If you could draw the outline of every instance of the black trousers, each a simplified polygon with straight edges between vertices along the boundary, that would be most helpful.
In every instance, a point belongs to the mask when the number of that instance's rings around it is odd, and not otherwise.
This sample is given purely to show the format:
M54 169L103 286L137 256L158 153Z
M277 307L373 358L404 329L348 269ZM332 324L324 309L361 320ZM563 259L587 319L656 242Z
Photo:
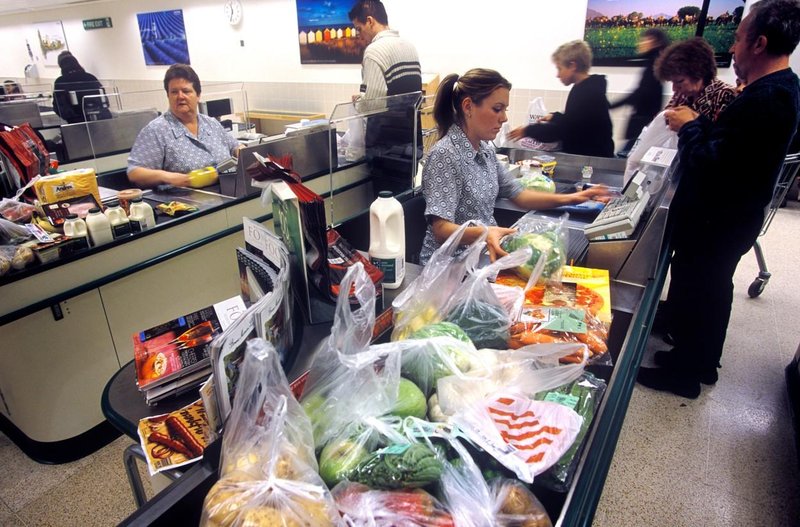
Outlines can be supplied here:
M684 368L690 371L714 371L720 361L729 322L733 297L733 275L742 256L748 252L753 245L761 228L763 219L753 217L751 221L739 222L738 227L710 226L698 226L676 229L673 237L670 282L667 301L667 327L675 342L675 350L679 355Z

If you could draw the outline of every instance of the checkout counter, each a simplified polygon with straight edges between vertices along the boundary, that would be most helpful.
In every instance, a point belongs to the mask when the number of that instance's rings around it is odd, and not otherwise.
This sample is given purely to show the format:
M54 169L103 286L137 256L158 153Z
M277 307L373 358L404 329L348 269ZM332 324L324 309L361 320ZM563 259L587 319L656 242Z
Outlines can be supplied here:
M30 456L49 463L73 460L101 446L113 431L105 418L113 421L118 430L131 436L140 412L148 412L131 376L132 333L239 293L235 248L242 245L241 223L243 215L268 224L272 211L245 177L247 164L245 151L235 174L221 177L218 189L201 191L215 195L217 201L190 215L162 222L155 228L64 259L0 278L0 322L5 340L0 355L0 426ZM576 264L613 269L611 285L613 320L609 343L614 365L589 368L609 385L590 429L572 487L563 494L534 489L556 525L590 525L608 471L667 270L665 220L676 182L670 180L654 197L631 237L624 244L617 240L576 244L570 254ZM335 108L327 130L270 139L250 147L260 154L293 155L305 184L326 199L326 217L357 249L366 250L368 242L368 209L382 180L370 158L353 148L340 149L336 137L363 125L364 120L392 109L391 104L361 109L348 102ZM206 461L195 465L128 519L126 524L168 524L170 518L199 518L201 501L216 476L211 449ZM569 186L580 179L580 167L587 164L594 166L593 181L620 186L624 166L618 161L557 154L556 179ZM424 206L419 190L412 189L410 176L406 190L396 194L406 210L406 233L424 233ZM326 324L303 327L304 343L288 378L296 379L307 367L317 343L327 336ZM524 212L500 200L495 212L499 223L509 225ZM112 171L98 176L99 185L120 191L124 176ZM536 153L531 151L507 151L512 162ZM315 145L303 154L295 142ZM571 229L576 237L581 229L578 217ZM151 413L164 413L165 407L154 407ZM321 160L310 163L310 152ZM418 109L418 100L405 102ZM414 167L416 147L411 150Z
M244 150L235 174L221 176L218 187L170 193L150 192L143 197L154 206L167 199L187 200L199 207L198 212L172 219L161 218L156 228L0 277L0 324L4 341L0 349L0 428L29 456L42 462L57 463L75 460L99 448L117 434L106 421L99 402L107 380L133 358L133 333L240 293L235 248L242 245L242 218L246 216L261 222L271 221L271 204L262 204L260 189L250 187L244 176L253 153L292 156L306 186L325 198L326 217L331 225L368 208L376 195L372 185L381 175L371 173L367 159L338 153L336 136L342 135L350 120L366 119L350 102L333 114L345 117L331 119L330 126L288 136L273 136ZM130 187L122 167L98 171L98 185L111 193ZM92 157L89 163L97 167L125 158L125 154ZM411 105L418 104L418 93L405 99ZM412 187L410 173L405 187ZM375 116L383 113L373 108Z
M614 366L588 366L588 370L607 381L607 389L586 438L572 486L566 492L554 492L534 482L533 491L545 506L555 526L587 526L591 525L611 462L635 381L636 373L642 358L667 270L668 260L665 239L665 218L677 184L667 172L667 181L653 196L628 245L609 240L570 245L569 256L579 265L592 266L599 246L605 262L613 255L618 261L612 274L611 287L613 321L610 330L608 344ZM122 525L168 525L176 521L199 522L203 498L217 477L219 441L209 447L207 456L124 521ZM106 416L135 442L135 425L143 409L141 401L126 403L136 392L129 375L117 374L107 385L103 403ZM568 188L580 180L580 167L590 163L595 169L593 181L621 187L624 163L612 160L555 154L558 159L556 178ZM328 325L304 326L300 353L287 376L290 381L297 380L307 369L320 341L326 338ZM369 215L362 211L338 225L336 229L357 248L366 250ZM400 196L406 215L406 232L411 233L415 229L424 231L423 207L419 207L420 193L412 191ZM501 224L509 225L524 212L499 199L495 214L504 218ZM513 161L532 156L536 152L519 150L506 152ZM582 223L589 222L575 217L571 222L571 235L578 236ZM656 237L659 243L649 247L645 257L640 258L636 250L637 245L649 246ZM412 281L419 268L410 263L404 286ZM388 301L401 290L389 292Z

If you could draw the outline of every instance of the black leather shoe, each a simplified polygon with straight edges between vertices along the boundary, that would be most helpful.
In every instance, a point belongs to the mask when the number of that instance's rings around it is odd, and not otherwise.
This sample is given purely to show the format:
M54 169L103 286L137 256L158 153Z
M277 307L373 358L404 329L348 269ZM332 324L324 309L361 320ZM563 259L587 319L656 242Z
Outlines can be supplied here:
M660 391L666 391L685 398L695 399L700 395L701 391L700 381L695 376L690 373L684 372L677 372L664 368L652 368L640 367L637 377L637 382L649 388Z
M657 351L654 356L654 362L659 366L666 369L675 370L681 370L685 368L685 365L681 364L679 355L674 351ZM694 372L700 382L706 385L714 385L718 380L718 373L715 369L708 371L696 371Z

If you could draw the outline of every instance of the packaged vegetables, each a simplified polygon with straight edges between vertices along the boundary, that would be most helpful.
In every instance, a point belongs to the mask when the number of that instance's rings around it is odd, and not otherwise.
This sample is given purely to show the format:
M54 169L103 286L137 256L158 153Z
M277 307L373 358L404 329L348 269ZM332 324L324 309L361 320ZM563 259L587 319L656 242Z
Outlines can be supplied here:
M547 280L559 278L562 266L566 263L567 230L566 226L567 214L558 219L545 218L536 216L532 213L527 213L512 226L517 232L502 238L501 247L508 252L514 251L526 247L530 247L532 251L528 261L518 266L515 271L524 279L528 279L533 271L540 257L544 256L545 262L541 278Z

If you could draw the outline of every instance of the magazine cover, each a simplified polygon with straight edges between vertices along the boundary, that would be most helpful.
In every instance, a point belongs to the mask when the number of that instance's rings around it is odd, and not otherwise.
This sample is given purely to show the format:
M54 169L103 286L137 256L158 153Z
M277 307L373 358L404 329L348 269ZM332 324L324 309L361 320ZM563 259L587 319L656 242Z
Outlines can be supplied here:
M228 327L246 310L242 297L238 296L177 318L133 335L135 365L139 389L143 391L188 374L208 365L210 361L210 345L215 336Z
M162 471L182 466L202 459L203 452L211 437L204 406L200 399L188 405L171 413L147 417L139 421L138 430L141 446L147 460L149 472L152 475Z

